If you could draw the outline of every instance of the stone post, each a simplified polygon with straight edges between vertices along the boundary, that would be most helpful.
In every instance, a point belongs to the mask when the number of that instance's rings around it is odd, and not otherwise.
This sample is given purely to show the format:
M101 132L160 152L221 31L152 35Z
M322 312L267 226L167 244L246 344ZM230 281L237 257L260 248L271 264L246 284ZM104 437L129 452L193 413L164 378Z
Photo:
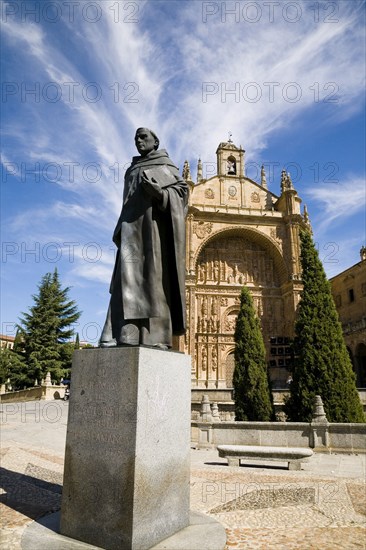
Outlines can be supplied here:
M212 404L212 418L214 422L221 422L221 419L219 413L218 405L216 402Z
M198 448L213 448L212 435L212 426L213 418L209 398L207 394L202 395L201 407L200 418L197 424L199 431Z
M201 409L200 418L201 422L212 422L212 416L210 403L209 398L207 394L204 394L202 398L201 405Z
M311 427L311 437L310 446L316 451L329 451L329 424L325 412L321 396L316 395L314 399L313 406L312 418Z

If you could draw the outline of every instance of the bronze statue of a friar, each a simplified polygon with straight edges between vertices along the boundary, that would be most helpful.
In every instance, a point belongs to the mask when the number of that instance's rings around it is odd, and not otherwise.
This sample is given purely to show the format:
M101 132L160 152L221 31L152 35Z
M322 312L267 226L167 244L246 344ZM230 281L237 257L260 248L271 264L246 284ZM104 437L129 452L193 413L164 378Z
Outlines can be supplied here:
M140 128L136 130L135 143L140 156L133 157L132 162L125 175L122 210L113 235L113 240L118 249L110 288L111 298L106 320L100 340L100 347L131 345L154 346L164 350L172 347L172 335L182 335L185 331L185 219L187 208L188 188L186 183L164 149L159 150L159 140L154 132L146 128Z

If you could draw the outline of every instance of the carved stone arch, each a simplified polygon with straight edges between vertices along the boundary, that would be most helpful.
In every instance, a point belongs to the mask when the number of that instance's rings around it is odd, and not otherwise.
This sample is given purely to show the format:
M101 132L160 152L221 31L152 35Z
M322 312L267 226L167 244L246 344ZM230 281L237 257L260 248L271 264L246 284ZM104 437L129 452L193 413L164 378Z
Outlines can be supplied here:
M269 236L264 234L253 227L244 227L233 226L215 231L204 240L198 247L195 252L194 261L195 270L197 274L198 261L202 251L211 243L221 238L228 237L241 237L260 245L264 250L268 252L270 258L273 259L274 265L280 281L281 285L289 280L289 272L283 257L279 246L277 242Z
M227 308L223 313L223 319L228 315L234 312L239 313L239 304L234 304L234 305L227 307Z

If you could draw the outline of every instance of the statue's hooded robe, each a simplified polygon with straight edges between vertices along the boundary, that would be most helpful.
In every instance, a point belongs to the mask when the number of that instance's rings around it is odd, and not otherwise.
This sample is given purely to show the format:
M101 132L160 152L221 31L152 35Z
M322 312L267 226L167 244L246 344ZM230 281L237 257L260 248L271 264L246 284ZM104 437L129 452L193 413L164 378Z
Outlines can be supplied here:
M171 345L171 334L180 335L185 333L185 220L188 190L186 182L180 177L178 169L171 161L164 149L151 152L147 155L134 157L131 165L126 172L124 190L122 211L112 238L118 248L117 257L111 284L111 302L101 340L106 341L115 338L118 343L129 343L128 334L134 327L138 327L140 334L138 343L154 344L159 343ZM174 177L173 182L163 189L163 201L158 201L142 188L141 181L143 170L165 166Z

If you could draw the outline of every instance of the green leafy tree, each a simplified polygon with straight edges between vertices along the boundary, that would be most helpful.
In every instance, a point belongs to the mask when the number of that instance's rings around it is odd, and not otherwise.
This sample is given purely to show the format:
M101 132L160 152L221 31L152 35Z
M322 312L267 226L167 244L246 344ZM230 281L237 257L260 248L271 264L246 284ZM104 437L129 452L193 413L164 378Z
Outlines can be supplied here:
M309 230L301 230L300 234L302 275L303 289L298 309L298 315L295 327L294 349L296 358L290 388L290 395L285 405L285 411L291 421L311 421L313 401L316 394L321 396L327 417L330 422L364 422L365 418L356 386L356 381L349 355L343 338L342 329L331 293L331 289L311 236Z
M52 273L47 273L42 279L38 289L38 294L33 295L34 305L30 308L29 313L24 313L19 327L22 332L24 343L24 353L29 372L29 378L41 380L46 374L49 371L53 380L59 381L64 375L66 370L70 368L71 364L70 340L73 334L71 326L79 319L80 315L76 303L68 298L69 287L62 289L59 279L57 269Z
M252 298L247 288L243 286L240 298L240 308L236 324L235 335L235 368L233 378L236 420L269 421L274 419L273 405L266 363L266 354L259 320L254 309Z

